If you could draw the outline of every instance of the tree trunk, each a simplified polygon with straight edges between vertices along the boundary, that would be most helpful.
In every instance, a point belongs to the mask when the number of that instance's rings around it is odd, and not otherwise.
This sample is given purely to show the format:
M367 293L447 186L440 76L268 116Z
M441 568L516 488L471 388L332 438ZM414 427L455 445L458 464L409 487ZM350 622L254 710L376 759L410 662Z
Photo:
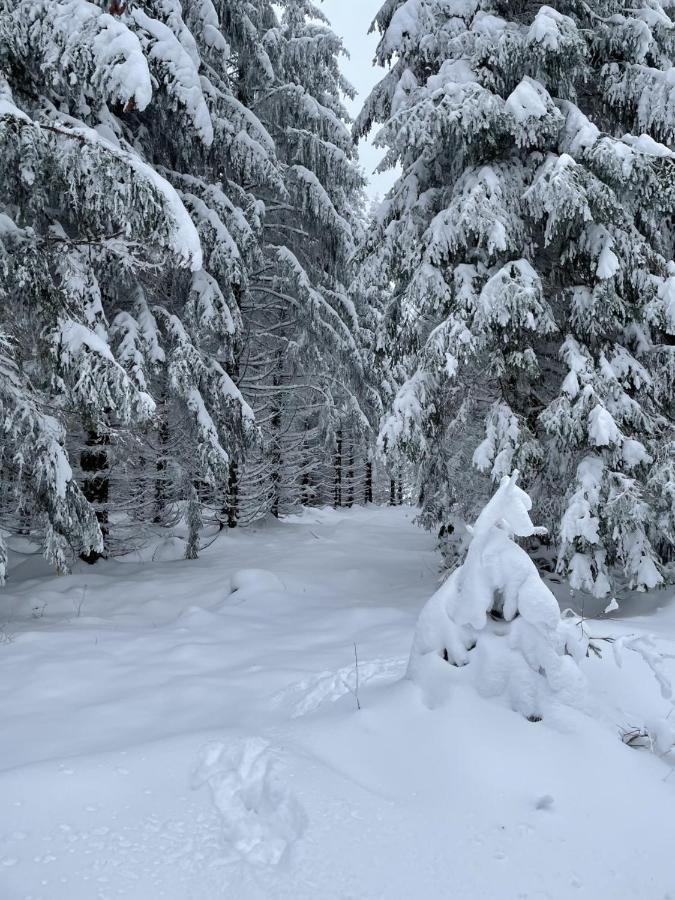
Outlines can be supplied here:
M275 396L273 403L273 414L271 420L272 443L271 448L271 481L273 494L271 510L273 516L279 519L280 511L281 473L282 459L281 444L282 406L281 393ZM279 387L281 379L279 375L275 373L273 381L274 387Z
M334 507L338 508L342 506L342 468L343 436L340 429L336 435L336 448L334 470Z
M107 446L110 442L108 435L93 430L88 432L85 444L87 448L82 450L80 457L80 465L84 476L82 489L85 497L94 507L105 545L109 532L108 504L109 500L109 462ZM92 565L102 558L107 557L106 549L101 553L91 550L81 555L82 560Z
M201 505L197 488L193 482L189 488L187 500L187 519L188 533L185 554L185 559L190 560L195 560L199 558L200 540L200 534L203 523Z
M301 502L303 506L311 506L312 495L311 482L309 472L305 471L303 474L301 481Z
M231 461L229 466L228 489L226 512L227 524L228 528L233 529L238 526L239 518L239 468L236 461Z
M153 520L155 524L161 524L164 520L167 498L167 486L166 482L167 472L167 463L166 450L169 439L169 428L167 420L163 415L159 422L157 433L159 443L158 454L155 469L154 497L155 513Z
M352 508L354 504L354 480L355 476L354 469L354 446L353 441L350 441L349 447L347 481L347 499L346 504L348 508Z
M366 462L366 476L364 498L364 504L373 503L373 465L371 461Z

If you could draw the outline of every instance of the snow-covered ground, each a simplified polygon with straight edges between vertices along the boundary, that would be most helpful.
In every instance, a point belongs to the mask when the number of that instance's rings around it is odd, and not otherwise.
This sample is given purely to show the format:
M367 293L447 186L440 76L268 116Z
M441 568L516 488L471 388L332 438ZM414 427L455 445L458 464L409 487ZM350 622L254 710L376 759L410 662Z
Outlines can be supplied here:
M301 518L222 536L196 561L112 562L62 578L30 578L32 561L18 567L0 599L0 894L1 900L159 900L248 900L254 898L385 900L542 900L548 898L675 900L675 766L669 758L623 746L618 730L669 713L652 673L637 654L628 652L622 669L611 658L587 661L587 707L551 722L531 723L497 703L458 687L445 707L427 709L414 685L402 680L417 612L439 583L433 538L414 527L411 509L312 511ZM675 654L675 600L666 593L642 615L588 622L595 635L653 634L660 653ZM360 711L356 709L354 643L358 653ZM675 677L672 659L664 670Z

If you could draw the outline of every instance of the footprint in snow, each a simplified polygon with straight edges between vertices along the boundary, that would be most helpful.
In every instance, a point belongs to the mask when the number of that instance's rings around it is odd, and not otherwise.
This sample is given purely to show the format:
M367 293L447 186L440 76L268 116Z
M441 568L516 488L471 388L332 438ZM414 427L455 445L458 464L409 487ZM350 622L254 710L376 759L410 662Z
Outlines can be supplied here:
M233 852L233 860L241 859L253 864L273 866L279 864L293 844L306 829L306 816L302 807L284 782L283 776L267 742L258 737L229 743L211 742L203 748L200 761L193 777L193 787L209 786L213 803L219 814L223 837Z

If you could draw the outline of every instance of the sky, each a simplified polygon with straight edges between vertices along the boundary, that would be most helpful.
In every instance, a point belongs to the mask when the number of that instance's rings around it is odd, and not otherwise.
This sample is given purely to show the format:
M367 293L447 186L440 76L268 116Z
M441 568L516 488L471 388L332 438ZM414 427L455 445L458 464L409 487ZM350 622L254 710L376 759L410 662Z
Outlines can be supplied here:
M359 92L354 102L348 104L352 117L356 116L373 86L381 79L386 70L372 65L379 37L377 33L368 34L369 27L384 0L323 0L320 6L331 21L334 31L342 37L351 58L342 60L343 69L347 78ZM383 152L373 147L371 141L361 141L358 155L369 179L368 193L370 197L383 196L395 180L393 173L373 174L374 170L383 156Z

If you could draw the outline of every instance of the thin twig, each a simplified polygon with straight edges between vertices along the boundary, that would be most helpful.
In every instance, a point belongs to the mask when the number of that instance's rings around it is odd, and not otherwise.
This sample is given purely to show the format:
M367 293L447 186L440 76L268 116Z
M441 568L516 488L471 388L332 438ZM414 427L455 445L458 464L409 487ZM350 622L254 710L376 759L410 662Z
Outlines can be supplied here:
M357 645L354 641L355 668L355 697L357 705L357 710L361 711L361 707L359 697L359 665L358 658Z

